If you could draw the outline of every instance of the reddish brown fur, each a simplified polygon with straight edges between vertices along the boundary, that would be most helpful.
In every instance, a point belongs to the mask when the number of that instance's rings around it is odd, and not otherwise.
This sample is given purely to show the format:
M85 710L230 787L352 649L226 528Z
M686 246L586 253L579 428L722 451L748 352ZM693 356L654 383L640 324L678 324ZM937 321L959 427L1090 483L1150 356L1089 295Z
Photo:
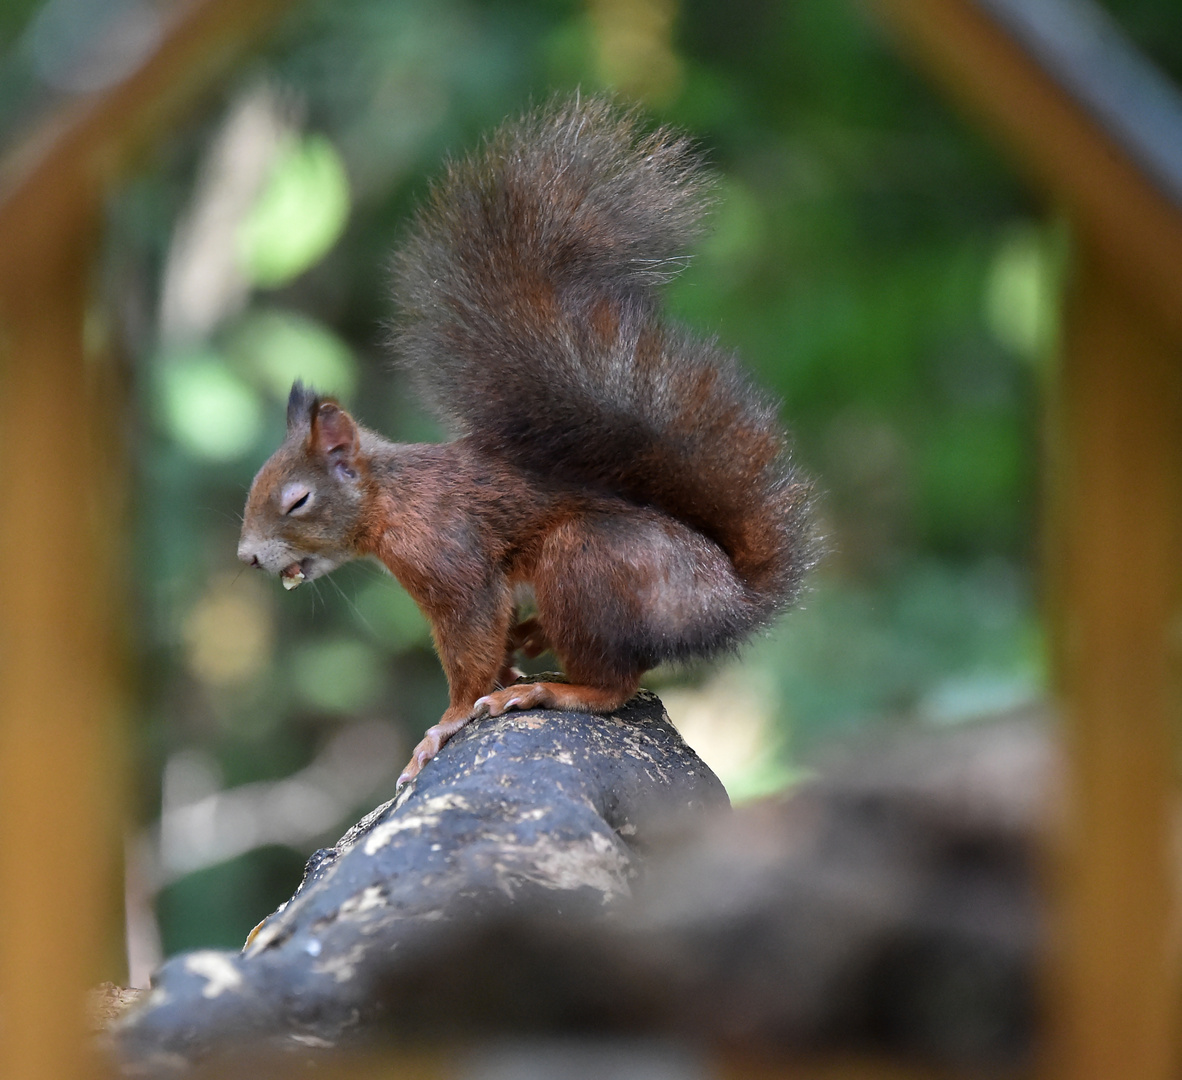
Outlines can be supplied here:
M548 488L509 465L485 458L467 439L434 446L394 445L359 427L334 403L309 399L307 423L295 423L287 441L259 471L248 498L240 555L276 572L311 555L336 561L369 555L381 560L427 616L450 687L450 704L439 724L428 732L407 769L411 777L477 710L496 715L508 708L540 706L604 711L618 706L633 693L643 672L660 657L613 639L613 627L623 624L658 638L668 631L640 599L672 576L659 544L629 544L628 518L670 535L669 549L681 558L681 526L652 511L630 508L611 496ZM516 649L536 655L548 647L557 655L573 684L544 683L498 689L498 682ZM281 513L282 491L295 481L313 489L316 514L295 518ZM741 587L724 554L700 536L695 543L716 552L713 584L725 593ZM538 606L537 616L516 622L513 594L518 585L532 585ZM688 598L673 589L672 604L704 613L713 601L709 594ZM281 546L266 562L258 558L268 543ZM620 522L625 528L614 547L610 537ZM621 540L629 551L626 559L617 550ZM597 626L594 608L607 613Z

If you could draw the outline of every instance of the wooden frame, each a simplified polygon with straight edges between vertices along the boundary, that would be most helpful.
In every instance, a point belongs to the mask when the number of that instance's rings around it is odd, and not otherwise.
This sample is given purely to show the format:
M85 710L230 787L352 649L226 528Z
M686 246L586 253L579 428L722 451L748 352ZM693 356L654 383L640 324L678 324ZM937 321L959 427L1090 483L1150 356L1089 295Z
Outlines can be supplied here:
M1176 907L1171 824L1174 784L1182 477L1182 186L1115 112L1088 98L1031 11L1073 16L1063 0L877 0L877 7L923 67L999 136L1034 182L1066 209L1078 244L1054 419L1051 567L1058 679L1066 718L1071 809L1060 880L1056 949L1047 995L1054 1034L1045 1073L1068 1080L1163 1080L1177 1068L1175 1008L1178 966L1171 920ZM134 155L284 8L286 0L196 0L181 4L155 52L124 82L74 106L10 160L0 179L0 446L9 468L0 556L8 577L0 599L0 996L4 1013L0 1076L64 1080L87 1073L80 998L103 970L103 936L118 898L113 879L119 846L121 671L119 642L110 636L120 605L118 538L109 521L120 500L119 401L86 343L91 268L105 192ZM903 1071L852 1065L788 1070L788 1075L837 1077L901 1076ZM725 1076L763 1075L764 1068L722 1063Z
M998 137L1023 171L1069 218L1076 247L1057 382L1051 402L1047 566L1057 687L1063 711L1069 802L1061 863L1056 869L1055 952L1047 975L1046 1000L1051 1027L1045 1074L1067 1080L1166 1080L1177 1069L1176 1024L1178 962L1173 828L1176 738L1179 715L1179 581L1182 565L1182 170L1159 150L1182 145L1182 107L1173 91L1148 72L1095 8L1063 0L876 0L878 8L920 66ZM1135 111L1152 86L1155 131Z

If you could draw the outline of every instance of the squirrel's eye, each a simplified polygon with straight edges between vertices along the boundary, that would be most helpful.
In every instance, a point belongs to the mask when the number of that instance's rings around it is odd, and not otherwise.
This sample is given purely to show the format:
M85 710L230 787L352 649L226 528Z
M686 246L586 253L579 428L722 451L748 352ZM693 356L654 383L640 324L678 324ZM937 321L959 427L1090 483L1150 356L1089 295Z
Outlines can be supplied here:
M283 515L290 515L304 507L308 504L312 493L308 490L304 489L303 490L297 489L296 491L290 492L284 500Z

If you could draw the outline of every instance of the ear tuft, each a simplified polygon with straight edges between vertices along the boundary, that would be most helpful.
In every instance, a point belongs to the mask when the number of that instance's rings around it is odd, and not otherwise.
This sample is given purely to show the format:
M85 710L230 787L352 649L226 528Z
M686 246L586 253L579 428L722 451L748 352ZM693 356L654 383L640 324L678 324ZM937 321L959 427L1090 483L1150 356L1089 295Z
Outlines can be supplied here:
M292 432L301 428L310 427L315 414L321 402L320 396L312 389L304 385L302 381L297 379L293 384L288 398L286 419L288 432Z

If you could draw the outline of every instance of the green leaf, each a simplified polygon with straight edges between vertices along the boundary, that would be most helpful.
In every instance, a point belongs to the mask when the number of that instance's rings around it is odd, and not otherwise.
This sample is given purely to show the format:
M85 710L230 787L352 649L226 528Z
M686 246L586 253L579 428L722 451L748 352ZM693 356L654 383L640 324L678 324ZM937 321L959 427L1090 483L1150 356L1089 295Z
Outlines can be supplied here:
M1062 267L1061 253L1055 247L1055 236L1040 226L1012 227L998 248L990 271L985 298L985 312L988 323L997 339L1025 358L1036 361L1048 355L1054 347L1058 329L1058 308Z
M253 283L267 288L285 284L318 262L342 234L350 209L350 192L343 163L332 143L321 135L292 138L279 152L267 184L238 230L238 247L242 268Z

